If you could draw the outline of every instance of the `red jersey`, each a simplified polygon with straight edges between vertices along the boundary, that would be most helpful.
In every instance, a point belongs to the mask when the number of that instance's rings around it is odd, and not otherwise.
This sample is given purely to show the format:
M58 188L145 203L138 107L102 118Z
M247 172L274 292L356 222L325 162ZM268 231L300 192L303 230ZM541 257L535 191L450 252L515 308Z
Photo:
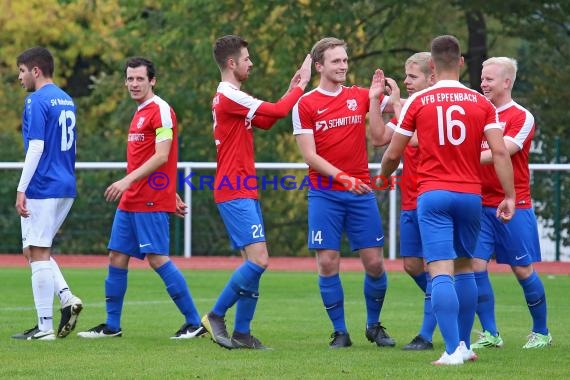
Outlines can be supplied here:
M213 131L217 152L217 167L214 185L214 199L216 203L243 198L258 199L258 194L254 155L253 127L268 129L280 118L285 117L299 98L303 93L303 89L296 87L276 103L265 102L249 95L227 82L221 82L212 103L213 123Z
M417 185L417 169L419 161L419 150L417 146L412 146L408 144L405 148L403 155L403 166L402 175L398 182L401 192L401 211L417 210L417 198L418 194ZM385 126L395 130L397 123L397 118L393 117Z
M520 150L511 156L514 175L516 196L516 208L530 208L532 205L530 191L530 173L528 165L530 148L535 129L534 117L530 112L515 102L512 101L496 109L497 110L500 123L503 128L504 139L510 141L518 146ZM497 207L504 198L504 193L501 186L493 165L483 165L481 169L483 204L485 206ZM482 144L482 150L489 149L488 143L485 139Z
M342 86L338 91L333 93L319 88L314 89L303 96L293 109L293 131L295 135L307 133L314 135L316 150L317 154L339 169L351 176L359 179L366 184L371 184L368 162L366 139L366 115L369 109L369 90L358 86L346 87ZM347 190L342 183L334 180L331 188L329 177L325 177L312 168L309 168L309 174L312 186L317 189Z
M396 131L410 137L416 129L419 143L418 186L418 194L432 190L446 190L455 192L481 194L480 164L481 144L485 130L492 128L500 128L495 108L489 100L479 93L466 87L454 80L441 80L431 87L413 94L404 105Z
M172 142L167 162L154 171L154 175L149 186L149 177L145 177L134 183L122 195L118 208L125 211L134 212L176 212L176 189L177 169L178 149L176 116L173 109L163 100L156 95L139 105L134 115L129 128L127 150L127 174L141 166L154 155L156 142L156 129L161 128L171 128L173 133ZM156 173L164 173L164 178Z

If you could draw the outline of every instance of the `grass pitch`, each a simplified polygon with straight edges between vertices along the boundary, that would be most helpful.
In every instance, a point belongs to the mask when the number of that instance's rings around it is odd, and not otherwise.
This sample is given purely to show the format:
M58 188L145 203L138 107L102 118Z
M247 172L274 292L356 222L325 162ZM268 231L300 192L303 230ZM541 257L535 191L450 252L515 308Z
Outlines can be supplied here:
M85 340L76 336L76 331L84 331L105 321L104 284L106 269L64 269L66 277L75 294L81 297L85 305L75 331L66 338L53 341L17 341L10 338L12 334L32 327L36 322L28 269L0 268L3 290L0 296L0 378L9 379L227 379L424 379L561 379L570 377L570 333L567 327L570 316L570 276L540 275L545 285L549 310L549 325L554 341L551 348L540 350L525 350L521 348L531 327L531 320L519 285L512 274L493 274L492 279L496 296L497 323L505 342L504 348L479 350L479 361L452 368L431 366L430 362L438 358L444 348L441 336L437 330L434 339L435 350L427 352L405 352L400 349L417 334L421 322L423 298L418 288L408 276L402 273L389 273L389 288L382 314L382 322L397 342L396 348L378 348L364 338L365 309L362 289L363 273L342 273L347 323L354 347L340 350L329 350L328 343L332 329L321 302L315 273L268 271L262 279L259 304L251 330L272 351L226 350L212 343L209 338L178 341L168 339L184 322L168 295L158 275L151 270L130 270L122 322L123 338ZM184 271L199 311L202 315L209 310L230 275L229 271ZM233 314L228 314L227 321L230 332L233 325ZM55 313L54 326L59 324L59 312Z

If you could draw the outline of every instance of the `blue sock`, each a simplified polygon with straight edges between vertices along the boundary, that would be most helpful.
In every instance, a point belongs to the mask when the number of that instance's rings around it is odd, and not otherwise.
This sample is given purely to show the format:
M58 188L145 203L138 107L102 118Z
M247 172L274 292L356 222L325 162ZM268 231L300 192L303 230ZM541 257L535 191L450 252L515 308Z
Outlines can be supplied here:
M444 340L447 354L451 354L455 351L459 344L459 330L458 325L459 303L452 276L448 275L438 275L432 279L432 309L435 315L442 335Z
M496 337L497 331L495 316L495 303L494 292L489 278L488 271L482 272L475 272L475 277L478 294L477 314L478 316L483 330L487 331Z
M127 288L127 278L128 270L111 266L109 264L108 271L108 275L105 281L105 292L107 317L106 324L109 329L115 331L121 331L121 323L120 323L124 298Z
M365 273L364 286L364 295L366 304L367 316L367 328L378 323L380 318L380 314L383 304L387 288L387 276L385 271L383 274L376 278Z
M186 280L180 271L173 262L169 260L164 264L158 268L156 270L166 286L166 290L178 308L185 317L187 323L196 326L201 326L200 317L192 298Z
M467 347L470 348L470 338L477 307L477 286L473 272L456 274L455 277L455 287L458 299L459 305L458 325L460 341L464 341Z
M533 327L531 331L545 335L549 332L547 325L547 306L545 293L542 281L535 271L527 279L519 280L520 285L522 286L527 304L533 320Z
M422 273L416 276L410 276L416 283L424 293L426 292L426 288L429 275L428 272L422 272Z
M235 317L234 331L244 334L250 333L251 328L250 327L257 305L259 294L259 285L261 276L265 270L264 268L250 261L246 261L246 264L260 276L255 278L253 282L246 287L241 289L240 296L237 302Z
M344 294L339 274L326 277L319 275L319 286L322 299L324 306L333 325L334 331L347 333L347 330L345 322L344 309Z
M437 321L433 312L431 300L432 296L431 294L432 290L432 281L430 276L426 273L426 285L424 301L424 314L421 328L419 334L422 337L427 341L432 342L435 329L437 325Z
M258 266L246 260L244 263L235 270L218 298L212 310L213 313L221 317L224 317L228 309L236 303L240 296L240 292L244 289L248 289L251 284L258 282L261 275L257 270Z

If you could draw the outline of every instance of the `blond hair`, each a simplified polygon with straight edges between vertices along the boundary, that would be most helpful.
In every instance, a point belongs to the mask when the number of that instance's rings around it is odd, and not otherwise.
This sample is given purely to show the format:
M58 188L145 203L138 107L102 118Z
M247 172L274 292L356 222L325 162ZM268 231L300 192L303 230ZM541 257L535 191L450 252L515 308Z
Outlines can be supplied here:
M416 64L419 66L420 70L425 76L427 78L432 74L431 67L430 69L429 61L431 57L431 52L419 52L414 54L407 59L405 63L405 67L411 64Z
M491 57L483 62L482 66L484 67L488 65L494 64L501 67L501 74L505 77L511 79L511 83L510 87L511 89L514 84L516 77L518 67L517 62L515 59L507 57Z

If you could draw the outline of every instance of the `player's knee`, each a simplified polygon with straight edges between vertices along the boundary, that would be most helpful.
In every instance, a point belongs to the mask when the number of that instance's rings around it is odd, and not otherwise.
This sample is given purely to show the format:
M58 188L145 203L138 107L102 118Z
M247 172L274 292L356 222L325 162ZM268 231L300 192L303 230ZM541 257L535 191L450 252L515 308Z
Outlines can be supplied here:
M416 271L414 267L410 266L404 265L404 269L407 274L412 277L416 277L419 273Z
M368 263L364 265L366 273L371 276L375 278L379 277L383 274L385 270L384 265L382 260L376 260L378 261L368 262Z
M404 258L404 260L403 264L405 272L409 275L413 277L415 277L419 275L424 272L423 260L413 260L417 258L412 259L408 258Z
M472 261L473 269L476 272L483 272L487 270L487 267L488 263L486 260L475 258L474 257Z
M250 261L259 266L265 269L267 269L267 268L269 264L269 260L268 255L263 255L259 256L254 256L249 258L249 262Z
M472 259L467 258L463 257L460 257L455 260L454 261L454 266L455 272L456 274L463 273L473 272L474 271L473 266Z
M511 268L513 272L518 280L524 280L531 276L534 271L533 267L532 265L529 265L525 266L511 266Z
M110 250L112 251L109 251L109 261L111 266L118 268L123 268L123 269L128 267L129 257L129 256L119 252L114 251Z
M152 269L156 270L166 263L169 259L167 256L151 254L148 254L147 257L148 262Z
M319 274L326 276L330 276L335 274L339 272L340 264L340 253L336 251L323 250L325 251L317 251L317 263L319 271Z
M245 257L248 260L261 267L265 269L269 266L269 256L265 242L261 242L259 243L255 243L245 247L242 252Z

